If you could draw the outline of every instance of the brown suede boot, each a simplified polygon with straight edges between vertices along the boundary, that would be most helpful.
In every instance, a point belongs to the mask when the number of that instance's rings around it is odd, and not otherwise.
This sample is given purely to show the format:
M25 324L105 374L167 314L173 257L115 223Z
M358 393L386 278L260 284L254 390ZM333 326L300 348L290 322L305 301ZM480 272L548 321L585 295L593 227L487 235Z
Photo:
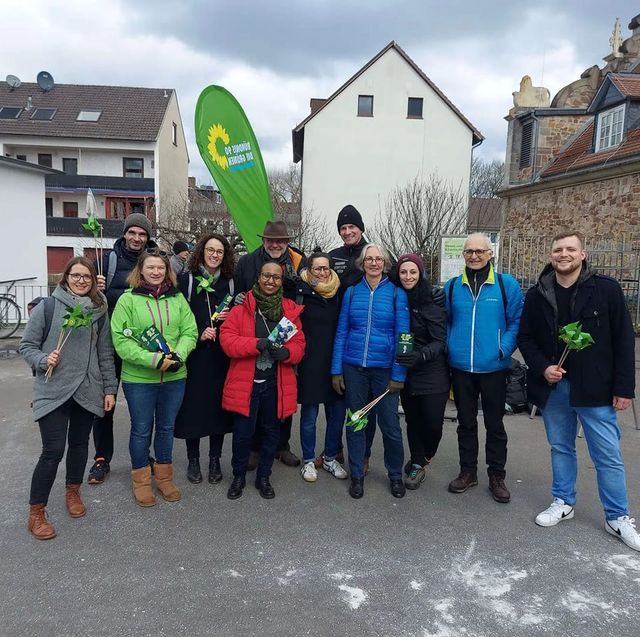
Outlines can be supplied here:
M81 485L77 484L67 484L65 487L65 500L68 513L73 518L83 517L86 513L86 508L81 499L79 490Z
M35 504L30 506L30 510L28 524L28 529L35 538L41 540L48 540L56 537L56 531L46 517L45 504Z
M134 497L137 504L143 507L150 507L156 505L156 500L151 485L151 468L148 464L147 466L137 469L131 471Z
M166 464L156 463L155 465L154 474L156 485L162 496L166 501L173 502L177 501L181 499L181 493L172 480L173 476L172 464Z

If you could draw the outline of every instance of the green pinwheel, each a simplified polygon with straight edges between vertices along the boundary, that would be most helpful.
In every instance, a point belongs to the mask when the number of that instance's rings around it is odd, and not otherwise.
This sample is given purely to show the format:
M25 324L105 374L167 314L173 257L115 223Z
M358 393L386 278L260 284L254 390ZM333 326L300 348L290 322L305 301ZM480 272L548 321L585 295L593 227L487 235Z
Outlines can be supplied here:
M213 287L214 283L214 278L210 275L208 276L196 276L197 285L196 292L198 294L204 290L206 296L209 313L210 321L210 325L213 329L213 323L211 306L210 302L209 293L214 291Z
M90 327L93 321L93 312L88 309L85 312L80 304L76 304L64 314L60 332L55 350L60 352L67 341L73 330L84 327ZM50 365L47 369L45 376L46 383L53 373L54 368Z
M86 223L81 224L83 228L92 234L96 239L100 234L102 229L102 225L98 221L95 215L90 215L88 218Z
M386 391L363 407L355 412L353 412L349 409L347 409L345 426L352 427L354 432L359 431L368 425L368 414L390 391L388 388Z
M565 344L565 348L557 366L561 368L571 350L579 351L593 344L594 340L591 335L587 332L582 331L580 322L574 322L566 325L559 330L559 337Z

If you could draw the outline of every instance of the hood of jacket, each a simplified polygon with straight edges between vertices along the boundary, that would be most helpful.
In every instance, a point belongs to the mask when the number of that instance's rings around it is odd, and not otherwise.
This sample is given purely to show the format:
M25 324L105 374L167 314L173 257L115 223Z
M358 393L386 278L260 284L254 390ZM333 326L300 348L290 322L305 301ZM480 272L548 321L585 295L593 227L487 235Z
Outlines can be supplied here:
M555 270L550 262L543 269L539 277L537 285L540 293L554 309L557 313L557 306L554 287L555 283ZM595 271L591 267L585 259L582 265L582 269L577 281L577 286L581 285L595 275Z

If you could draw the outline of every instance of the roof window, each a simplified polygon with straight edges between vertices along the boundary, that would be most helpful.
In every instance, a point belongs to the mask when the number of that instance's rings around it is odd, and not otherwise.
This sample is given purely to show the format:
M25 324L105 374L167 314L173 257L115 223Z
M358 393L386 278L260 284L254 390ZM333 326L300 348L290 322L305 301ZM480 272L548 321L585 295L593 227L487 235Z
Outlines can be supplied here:
M45 121L52 120L57 110L58 109L52 108L36 108L32 114L30 119L34 120Z
M0 119L17 119L23 110L22 107L0 107Z
M81 110L78 115L76 119L77 121L94 122L98 121L103 111L97 110Z

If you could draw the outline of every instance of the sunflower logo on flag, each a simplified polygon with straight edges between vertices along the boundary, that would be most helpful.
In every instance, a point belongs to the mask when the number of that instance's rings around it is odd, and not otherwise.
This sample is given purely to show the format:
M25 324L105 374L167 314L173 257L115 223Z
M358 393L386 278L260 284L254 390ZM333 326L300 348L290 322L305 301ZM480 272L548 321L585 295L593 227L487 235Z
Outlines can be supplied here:
M226 156L219 153L216 144L218 140L221 140L225 146L229 144L230 139L229 135L223 126L219 124L214 124L209 129L208 139L209 143L207 148L212 159L222 170L228 170L228 160Z

